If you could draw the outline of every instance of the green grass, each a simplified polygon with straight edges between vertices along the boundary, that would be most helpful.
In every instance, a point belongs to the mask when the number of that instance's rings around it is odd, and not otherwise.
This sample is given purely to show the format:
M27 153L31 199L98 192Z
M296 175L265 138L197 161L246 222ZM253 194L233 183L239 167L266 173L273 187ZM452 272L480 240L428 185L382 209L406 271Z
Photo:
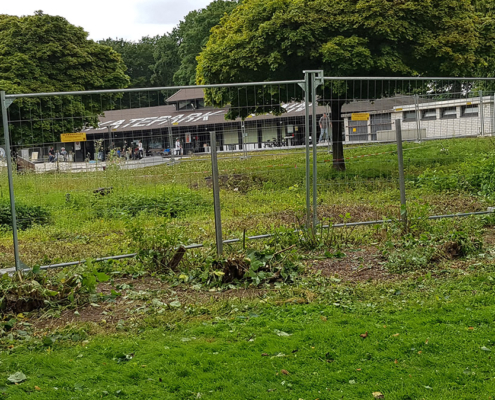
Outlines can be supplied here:
M176 272L160 274L156 266L134 261L109 262L53 272L54 281L63 282L76 273L107 278L115 291L124 290L112 284L114 277L151 275L172 285L163 291L149 289L139 301L122 298L126 308L118 324L75 322L55 331L44 331L45 339L22 316L6 315L0 341L0 398L74 399L87 398L170 399L373 399L373 392L382 392L385 399L488 399L495 394L492 354L495 350L492 326L495 312L495 270L492 259L493 244L482 235L495 224L493 216L433 221L425 219L430 214L481 210L493 204L492 164L493 144L489 137L404 144L410 224L406 235L400 223L355 229L330 230L326 239L293 231L304 218L304 153L276 152L255 155L246 161L224 157L219 160L224 238L277 231L276 238L247 244L266 255L292 248L279 255L280 263L295 270L306 261L306 267L290 285L263 285L258 301L233 297L230 301L208 300L208 292L201 292L200 299L164 307L182 290L223 290L230 286L221 283L220 265L208 249L188 253ZM212 194L208 161L201 159L169 167L161 165L140 170L121 171L109 168L104 173L17 175L14 180L19 201L50 211L49 223L20 231L21 259L30 265L122 254L138 249L152 259L180 243L213 243ZM399 202L397 162L394 145L347 147L346 158L380 152L385 154L348 159L346 173L334 172L327 152L318 153L318 212L321 219L329 223L399 217ZM338 277L322 278L309 269L310 261L326 259L336 254L352 253L356 246L374 246L382 253L384 267L403 274L397 282L345 284ZM85 285L75 299L49 306L47 313L57 318L64 307L85 311L84 304L101 301L95 312L108 308L111 316L116 296L88 293ZM12 265L10 231L0 233L0 266ZM243 260L246 254L240 243L226 246L227 257ZM7 377L21 370L28 378L17 385L8 384ZM6 176L0 175L0 201L7 201ZM92 194L97 187L113 187L106 197ZM18 319L13 333L7 329L9 318Z
M69 261L90 257L101 257L134 251L127 226L135 224L146 226L166 223L172 235L174 230L189 238L191 243L209 243L214 240L213 203L211 184L211 167L207 156L186 160L173 166L159 165L137 170L121 170L110 168L103 172L36 174L16 175L14 184L18 203L40 207L50 213L49 224L19 232L21 257L27 265ZM281 226L290 228L299 227L305 217L305 153L303 149L289 151L277 150L252 154L247 160L221 155L219 161L223 231L225 239L241 237L245 231L248 236L268 233ZM477 138L404 143L404 156L408 201L426 204L431 214L478 211L492 205L491 198L495 185L492 181L492 156L495 146L491 138ZM350 222L398 217L400 209L396 147L392 144L346 146L346 172L337 172L332 169L331 155L321 148L318 154L318 218L341 222L340 215L350 214ZM0 234L0 267L11 266L13 257L11 232L5 229ZM5 168L0 175L0 203L8 204L7 178ZM113 187L108 196L96 196L92 191L101 187ZM66 247L69 238L89 237L83 244L78 238ZM375 154L369 157L352 157ZM167 221L170 214L174 221Z
M75 342L66 339L72 332L69 327L52 346L16 343L12 349L7 349L8 342L4 340L0 368L0 378L5 386L0 391L9 399L101 398L160 399L373 399L372 392L380 392L388 399L491 399L495 390L492 356L495 349L492 327L495 308L493 269L449 279L422 278L405 282L379 285L366 284L351 288L321 280L303 283L301 293L320 292L312 304L296 304L288 300L278 301L270 296L258 301L233 300L228 304L198 304L146 317L145 321L132 328L132 320L125 321L122 327L126 332L109 335L88 336L84 342L79 334ZM28 379L18 385L7 385L6 377L21 370ZM126 354L133 358L124 361ZM361 337L367 331L368 338Z

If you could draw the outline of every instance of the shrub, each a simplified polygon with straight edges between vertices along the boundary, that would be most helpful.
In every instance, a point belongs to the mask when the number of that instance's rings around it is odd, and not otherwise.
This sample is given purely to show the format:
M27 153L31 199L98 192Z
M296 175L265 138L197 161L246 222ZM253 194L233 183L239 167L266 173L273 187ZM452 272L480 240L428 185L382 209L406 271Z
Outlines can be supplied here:
M16 205L17 227L22 230L27 229L34 224L39 224L41 225L49 223L50 212L41 206L37 206L18 204ZM10 204L0 203L0 227L10 229L12 228L12 216Z
M99 218L115 218L125 216L135 216L140 213L148 213L172 218L176 218L186 213L190 213L207 210L209 207L209 203L203 199L201 195L188 189L181 189L179 190L164 190L152 195L148 195L139 193L121 194L113 193L103 196L95 195L91 202L94 215Z

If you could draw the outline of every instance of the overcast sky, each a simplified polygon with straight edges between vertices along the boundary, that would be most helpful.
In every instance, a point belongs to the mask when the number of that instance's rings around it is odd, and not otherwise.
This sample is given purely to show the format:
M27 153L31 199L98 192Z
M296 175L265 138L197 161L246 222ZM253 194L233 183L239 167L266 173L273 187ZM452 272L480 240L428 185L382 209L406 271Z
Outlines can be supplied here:
M74 1L52 0L0 0L0 14L17 15L33 15L35 10L41 10L46 14L62 16L74 25L83 27L89 34L89 38L95 40L110 38L122 38L136 41L145 36L161 35L168 32L182 20L187 13L193 10L203 8L213 0L90 0Z

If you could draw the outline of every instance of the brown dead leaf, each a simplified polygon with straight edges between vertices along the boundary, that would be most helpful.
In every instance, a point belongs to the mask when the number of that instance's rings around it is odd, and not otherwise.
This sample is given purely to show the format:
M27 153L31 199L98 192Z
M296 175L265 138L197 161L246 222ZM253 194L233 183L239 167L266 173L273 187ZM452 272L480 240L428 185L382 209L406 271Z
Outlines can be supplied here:
M360 367L359 369L356 369L356 371L361 371Z
M474 330L474 327L468 327L468 330Z
M261 357L262 356L265 357L270 355L267 353L262 353Z
M327 321L327 317L323 316L322 316L319 318L323 321Z
M398 364L397 358L396 360L395 358L394 364Z
M399 336L399 333L395 333L397 334L394 334L391 336L395 337Z
M37 391L42 390L37 386L35 386L35 390L39 390Z
M285 375L289 375L290 374L287 370L283 369L282 368L281 373Z
M422 354L422 351L418 351L418 354Z
M365 338L369 337L368 336L368 332L367 331L363 334L360 334L360 337Z
M380 392L373 392L372 394L375 399L384 399L384 395Z

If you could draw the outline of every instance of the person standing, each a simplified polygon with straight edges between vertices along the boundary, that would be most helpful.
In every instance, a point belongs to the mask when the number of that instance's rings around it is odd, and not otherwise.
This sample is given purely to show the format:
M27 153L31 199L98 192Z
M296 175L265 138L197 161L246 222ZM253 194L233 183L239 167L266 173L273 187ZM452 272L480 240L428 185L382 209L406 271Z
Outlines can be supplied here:
M178 137L175 143L175 151L176 155L180 155L181 151L181 144L179 139Z
M144 156L143 145L141 141L138 142L138 147L139 157L141 160Z
M320 117L319 123L320 129L321 131L318 143L320 143L325 140L325 141L328 140L329 136L329 130L332 126L331 120L330 119L326 113L325 112L321 118Z
M64 162L68 161L67 160L68 153L67 152L65 148L66 147L62 147L60 153L60 154L62 157Z

